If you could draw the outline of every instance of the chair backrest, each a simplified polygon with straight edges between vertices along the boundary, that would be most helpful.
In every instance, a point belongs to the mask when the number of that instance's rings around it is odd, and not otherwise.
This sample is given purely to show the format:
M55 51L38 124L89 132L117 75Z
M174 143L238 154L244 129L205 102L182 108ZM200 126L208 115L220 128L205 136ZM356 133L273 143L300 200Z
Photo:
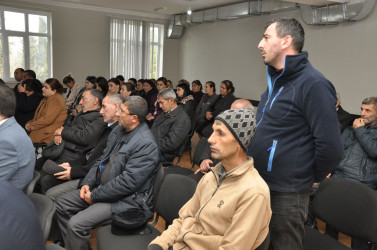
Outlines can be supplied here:
M163 217L166 222L166 227L172 223L174 219L178 218L178 213L182 206L192 197L196 190L197 182L191 178L183 175L169 174L165 178L161 186L160 192L158 198L156 208L156 212Z
M157 200L161 186L164 176L164 169L160 163L154 179L153 190L153 207L155 207L157 202Z
M193 157L193 163L192 168L196 165L198 165L199 167L201 160L202 160L208 156L209 159L211 152L210 148L210 144L208 142L207 138L203 137L199 140L199 141L196 147ZM204 158L202 157L205 156Z
M335 177L322 181L314 199L313 208L314 215L322 220L331 226L336 230L352 237L359 238L363 240L375 243L377 242L377 192L366 185L355 181L353 181Z
M184 152L186 144L187 144L188 140L190 140L190 138L188 134L183 141L181 145L180 145L176 155L177 158L178 156L178 161L174 164L178 165L179 164Z
M40 221L43 233L44 239L47 240L48 236L49 235L52 221L55 210L54 202L51 199L44 195L36 193L32 193L27 197L31 200L35 207Z
M39 172L34 170L33 175L33 177L31 181L27 184L23 190L24 194L28 196L29 195L32 193L35 187L36 183L40 177L40 173Z

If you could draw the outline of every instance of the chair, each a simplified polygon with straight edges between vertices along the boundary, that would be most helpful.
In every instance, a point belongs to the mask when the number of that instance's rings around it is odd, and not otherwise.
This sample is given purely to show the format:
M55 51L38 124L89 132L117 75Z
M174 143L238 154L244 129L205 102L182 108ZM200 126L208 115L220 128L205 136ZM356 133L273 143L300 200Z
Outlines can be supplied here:
M170 174L164 179L157 199L157 203L155 208L157 213L156 220L158 220L160 215L166 222L166 228L172 223L175 218L178 218L178 213L180 208L194 195L197 183L191 178L181 175ZM129 235L119 236L111 234L111 226L107 226L100 229L97 233L97 244L98 250L109 250L124 249L126 245L128 249L146 249L152 240L161 234L158 230L149 224L147 226L151 233L142 235Z
M190 139L189 135L188 134L182 143L179 147L179 148L175 157L178 157L178 159L176 163L175 164L175 165L179 165L180 162L184 152L186 145ZM191 150L190 151L190 155L192 155L191 154ZM190 156L190 161L192 157Z
M202 156L205 155L210 157L211 154L210 145L208 142L207 138L203 137L199 140L199 141L196 147L196 149L193 156L192 162L192 166L191 170L193 170L195 166L195 165L200 166L200 163L203 158Z
M50 230L53 217L55 211L55 207L54 203L51 199L44 195L36 193L32 193L28 195L28 197L34 205L36 209L42 229L43 235L45 240L47 240Z
M361 240L371 242L375 245L377 241L377 196L375 191L366 185L355 181L348 180L341 178L331 178L322 182L319 187L313 203L313 211L314 215L332 227L337 231L341 232L351 237L357 238ZM336 240L309 227L306 227L306 234L303 243L305 250L310 250L321 249L325 250L350 249L343 245Z
M39 172L34 170L33 175L33 177L31 181L27 184L23 190L24 194L28 196L29 195L34 191L35 186L37 182L40 177L40 173Z

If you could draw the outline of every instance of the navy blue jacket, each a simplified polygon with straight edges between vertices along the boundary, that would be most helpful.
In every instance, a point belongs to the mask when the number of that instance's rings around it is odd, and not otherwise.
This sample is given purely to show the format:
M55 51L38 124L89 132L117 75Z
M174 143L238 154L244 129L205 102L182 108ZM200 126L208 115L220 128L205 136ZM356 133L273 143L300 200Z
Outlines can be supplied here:
M107 202L112 204L112 212L115 213L125 211L134 208L144 208L148 207L150 211L144 211L153 217L153 206L152 202L153 196L153 188L154 178L159 166L159 152L156 140L146 123L141 123L129 133L126 137L121 140L119 150L116 154L115 159L110 171L107 183L92 191L91 199L94 203L99 202ZM117 143L117 139L124 134L124 128L119 125L112 130L109 136L106 147L102 155L99 159L92 167L82 183L82 185L88 185L92 190L96 186L96 182L98 166L111 151Z
M267 66L267 78L270 79L266 92L262 94L257 113L257 126L256 133L248 150L248 154L254 158L256 168L271 190L281 192L301 192L310 188L314 181L318 182L336 167L343 155L343 147L339 130L335 106L336 102L336 96L334 87L321 73L314 69L308 60L307 51L296 55L286 56L283 70L280 74L271 66Z

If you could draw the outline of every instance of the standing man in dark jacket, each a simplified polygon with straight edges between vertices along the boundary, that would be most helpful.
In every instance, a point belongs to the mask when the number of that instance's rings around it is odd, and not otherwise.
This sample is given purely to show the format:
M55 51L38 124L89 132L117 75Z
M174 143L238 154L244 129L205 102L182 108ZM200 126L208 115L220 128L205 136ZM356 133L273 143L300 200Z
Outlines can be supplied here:
M65 244L66 250L75 250L88 249L90 236L89 231L93 227L110 221L113 214L135 208L143 209L149 217L153 217L153 207L152 203L154 178L159 166L159 152L154 136L144 121L148 111L147 102L140 96L130 96L125 99L118 112L120 125L113 130L109 137L106 149L101 157L91 169L82 183L81 190L76 190L65 194L57 198L56 205L56 213ZM148 210L144 210L147 206Z
M182 106L177 106L176 98L177 98L175 93L170 87L159 92L158 97L158 102L163 111L163 113L158 116L153 125L151 129L157 140L158 145L161 155L160 162L172 162L179 149L180 145L182 144L189 133L191 128L191 121L188 115L184 110Z
M363 183L374 189L377 189L377 97L371 97L363 100L361 108L361 118L357 119L353 122L353 127L347 127L342 135L345 153L341 162L333 172L332 177L339 177L356 181Z
M309 190L314 182L320 182L339 162L343 154L343 148L335 108L336 96L334 87L321 73L314 69L308 60L308 52L302 52L304 41L304 31L301 25L295 18L281 18L268 23L263 37L258 46L267 68L268 89L261 95L261 100L257 113L257 126L256 133L247 153L255 159L255 166L268 185L271 191L272 220L270 224L271 244L274 250L280 249L295 250L303 249L302 242L304 235L304 223L308 214Z

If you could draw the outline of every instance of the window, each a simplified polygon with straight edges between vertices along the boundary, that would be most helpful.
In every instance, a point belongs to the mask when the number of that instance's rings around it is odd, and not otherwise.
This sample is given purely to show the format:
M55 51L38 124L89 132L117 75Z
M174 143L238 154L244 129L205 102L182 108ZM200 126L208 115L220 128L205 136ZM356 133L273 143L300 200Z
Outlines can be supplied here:
M48 13L6 8L0 6L0 78L6 81L14 80L13 72L17 68L31 69L35 71L38 79L42 81L52 76L51 57L51 47L50 14Z
M112 77L120 74L123 75L127 78L133 77L138 79L141 78L159 78L162 74L163 52L164 28L164 24L160 24L151 22L127 20L116 18L111 18L110 23L110 74Z

